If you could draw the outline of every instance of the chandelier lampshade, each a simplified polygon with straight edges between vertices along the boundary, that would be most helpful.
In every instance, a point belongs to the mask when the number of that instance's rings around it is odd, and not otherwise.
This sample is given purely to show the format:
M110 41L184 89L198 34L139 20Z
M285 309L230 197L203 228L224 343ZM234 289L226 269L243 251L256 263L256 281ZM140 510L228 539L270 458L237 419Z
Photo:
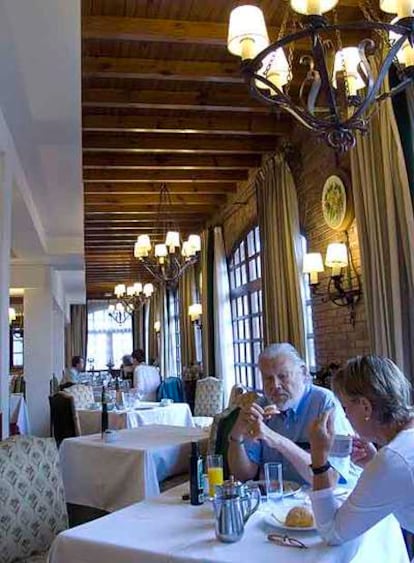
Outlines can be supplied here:
M197 261L201 248L201 237L197 234L190 234L187 240L182 241L180 233L171 223L170 217L171 211L170 207L171 203L171 197L166 184L162 184L160 192L159 217L157 224L161 225L164 237L164 242L153 244L148 234L139 235L134 246L134 257L138 259L152 276L160 283L164 284L170 288L176 285L180 277L189 266Z
M257 6L246 5L235 8L230 15L228 35L228 50L241 58L241 71L252 96L264 103L289 113L302 125L320 137L331 147L340 153L354 147L357 132L366 132L376 105L386 98L400 92L414 80L414 0L380 0L380 7L385 12L397 14L397 18L391 22L379 20L368 2L362 8L365 19L355 22L339 22L335 8L339 0L290 0L283 17L277 40L269 45L264 15ZM395 66L400 84L390 88L384 83L391 65ZM373 69L370 56L375 54L379 68ZM361 38L355 44L355 37Z

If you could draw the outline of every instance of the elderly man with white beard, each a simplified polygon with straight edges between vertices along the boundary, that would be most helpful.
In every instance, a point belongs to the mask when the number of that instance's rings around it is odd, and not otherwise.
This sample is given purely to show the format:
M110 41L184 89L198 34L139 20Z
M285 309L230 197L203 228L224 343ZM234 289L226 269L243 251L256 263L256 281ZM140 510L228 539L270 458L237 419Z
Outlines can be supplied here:
M334 409L335 434L352 435L353 431L340 404L331 391L312 384L306 364L292 345L287 343L270 344L259 356L259 367L262 373L264 394L267 400L275 405L275 414L268 416L269 409L256 403L242 408L229 436L228 462L231 473L240 480L263 478L263 467L266 462L283 462L283 478L303 484L312 482L313 471L319 468L311 468L311 459L309 451L309 425L313 420L324 412ZM341 482L347 482L357 477L358 469L350 462L350 458L337 458L330 456L329 462L339 475Z

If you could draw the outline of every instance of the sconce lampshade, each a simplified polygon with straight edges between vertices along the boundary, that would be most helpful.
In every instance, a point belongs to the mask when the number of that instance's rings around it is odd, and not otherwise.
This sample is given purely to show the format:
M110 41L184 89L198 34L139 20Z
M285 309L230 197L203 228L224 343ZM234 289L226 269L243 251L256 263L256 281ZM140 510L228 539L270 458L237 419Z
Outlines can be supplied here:
M304 255L303 264L303 273L306 273L310 274L310 284L318 284L318 273L324 271L323 261L321 253L308 253Z
M13 307L9 307L9 311L8 313L9 319L9 323L13 323L11 322L16 321L17 316L16 315L16 311Z
M229 52L244 59L252 59L260 52L269 45L269 40L263 13L257 6L249 5L243 5L232 10L229 23L227 44Z
M346 47L341 50L336 52L333 72L332 83L335 88L337 87L337 83L336 76L339 71L345 72L345 78L347 82L349 95L356 95L358 90L364 88L366 85L358 70L358 66L361 61L358 48L356 47Z
M154 324L154 331L157 333L159 333L161 329L161 322L159 321L155 321Z
M195 303L190 305L188 309L188 313L192 322L199 320L202 314L202 305L199 303Z
M348 266L348 252L347 247L345 243L330 243L328 246L325 261L325 265L335 269L339 269Z

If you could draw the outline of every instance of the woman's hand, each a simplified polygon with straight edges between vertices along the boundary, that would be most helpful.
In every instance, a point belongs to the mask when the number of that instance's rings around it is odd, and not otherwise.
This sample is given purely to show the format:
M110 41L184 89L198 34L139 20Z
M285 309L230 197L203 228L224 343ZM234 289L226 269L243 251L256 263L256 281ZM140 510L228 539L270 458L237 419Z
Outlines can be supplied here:
M328 456L333 444L335 435L334 424L334 418L333 409L329 409L323 413L312 422L309 428L309 434L311 449L312 464L315 466L322 466L327 462Z
M353 462L363 468L367 463L373 459L377 452L375 446L371 443L357 437L353 437L351 459Z

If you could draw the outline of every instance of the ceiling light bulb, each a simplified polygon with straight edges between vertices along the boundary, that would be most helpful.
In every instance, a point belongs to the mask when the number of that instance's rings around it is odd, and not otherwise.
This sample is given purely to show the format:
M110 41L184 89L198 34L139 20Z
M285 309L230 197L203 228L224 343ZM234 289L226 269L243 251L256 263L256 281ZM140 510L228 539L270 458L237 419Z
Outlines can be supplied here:
M175 231L168 231L166 236L165 243L165 244L168 248L170 253L174 253L175 249L180 247L180 239L179 232Z

